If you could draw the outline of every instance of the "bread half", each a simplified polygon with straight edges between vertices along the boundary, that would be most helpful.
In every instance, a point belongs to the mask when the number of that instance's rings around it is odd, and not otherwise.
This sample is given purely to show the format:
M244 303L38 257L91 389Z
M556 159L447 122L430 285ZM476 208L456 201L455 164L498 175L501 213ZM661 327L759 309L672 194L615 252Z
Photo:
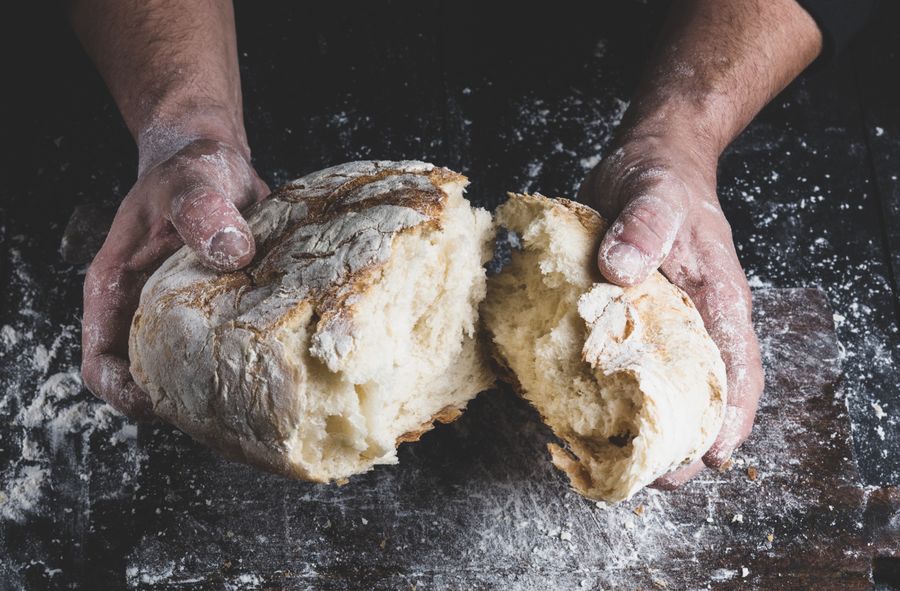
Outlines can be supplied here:
M574 489L588 497L609 502L623 501L664 473L700 458L714 441L723 420L726 397L725 366L696 309L686 295L657 272L639 286L624 289L604 281L597 270L596 252L607 224L593 209L564 199L551 199L538 195L512 195L496 212L495 224L512 232L517 238L510 261L500 273L489 278L488 297L482 304L482 315L500 362L508 368L522 395L533 405L566 447L550 444L553 463L568 475Z
M222 274L206 269L187 247L172 256L146 283L132 326L130 344L131 372L138 385L150 395L156 413L193 437L230 456L274 472L319 482L345 479L380 464L396 463L398 443L416 439L436 421L452 421L475 395L494 383L477 338L479 302L485 297L484 263L488 257L492 232L489 213L472 207L462 194L468 179L456 173L421 162L363 161L332 167L293 181L246 213L258 246L253 264L239 272Z

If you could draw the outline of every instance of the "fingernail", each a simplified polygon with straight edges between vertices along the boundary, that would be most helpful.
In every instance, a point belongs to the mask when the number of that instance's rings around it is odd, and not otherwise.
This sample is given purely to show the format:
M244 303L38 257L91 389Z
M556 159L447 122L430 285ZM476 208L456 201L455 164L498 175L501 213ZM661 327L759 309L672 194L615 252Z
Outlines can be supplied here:
M209 244L211 256L221 256L227 259L238 259L246 255L250 252L250 244L244 234L237 229L229 226L218 231L211 239Z
M614 245L607 252L605 257L607 265L611 271L615 273L619 279L629 283L637 280L643 270L645 258L643 253L638 249L630 244L622 242Z

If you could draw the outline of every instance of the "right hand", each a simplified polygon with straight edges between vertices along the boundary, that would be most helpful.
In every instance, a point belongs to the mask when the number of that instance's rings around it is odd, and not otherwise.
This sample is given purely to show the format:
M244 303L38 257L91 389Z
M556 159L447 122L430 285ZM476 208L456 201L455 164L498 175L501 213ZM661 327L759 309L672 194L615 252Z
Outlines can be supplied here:
M82 376L89 390L118 410L133 418L152 418L150 398L134 383L129 370L128 343L130 326L144 283L163 261L184 244L191 248L204 265L220 271L233 271L248 265L255 253L255 243L249 227L240 210L266 197L270 191L254 170L245 144L224 142L210 139L193 139L174 153L155 159L157 163L143 171L119 208L103 246L90 265L85 281L82 344Z
M731 230L719 203L716 188L717 151L701 148L702 142L690 134L637 137L620 132L625 139L589 176L581 188L579 199L592 205L612 223L598 251L598 266L606 279L621 286L637 285L658 269L673 283L685 291L697 308L711 337L718 347L727 371L727 407L723 424L714 443L702 459L661 477L655 483L659 488L670 489L678 487L699 472L704 464L717 470L727 466L732 453L750 434L764 382L760 351L751 316L751 293L733 244Z

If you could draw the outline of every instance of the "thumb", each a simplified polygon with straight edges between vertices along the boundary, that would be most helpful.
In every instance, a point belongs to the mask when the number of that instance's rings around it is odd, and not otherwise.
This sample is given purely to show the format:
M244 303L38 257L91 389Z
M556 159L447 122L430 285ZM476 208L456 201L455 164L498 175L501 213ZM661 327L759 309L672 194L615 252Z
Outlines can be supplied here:
M631 286L642 282L659 267L667 256L686 217L687 201L682 193L675 193L664 198L653 194L644 194L629 200L602 240L598 253L598 265L603 276L612 283L624 286Z
M255 246L253 236L248 224L234 204L220 192L210 187L200 187L172 200L170 220L184 242L194 251L204 264L219 271L233 271L243 267L251 261L255 253Z

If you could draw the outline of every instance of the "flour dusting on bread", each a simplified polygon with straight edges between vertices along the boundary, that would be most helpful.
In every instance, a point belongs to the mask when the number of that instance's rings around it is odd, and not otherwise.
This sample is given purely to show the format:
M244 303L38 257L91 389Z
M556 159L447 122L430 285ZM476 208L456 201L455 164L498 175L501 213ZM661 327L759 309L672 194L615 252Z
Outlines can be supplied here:
M146 283L129 341L133 377L151 395L156 413L194 437L231 456L283 474L316 481L341 480L378 464L395 463L397 443L417 437L436 421L455 419L471 398L494 382L477 340L478 306L485 295L485 263L492 231L489 213L472 207L462 195L467 180L459 174L421 162L352 162L313 173L290 183L245 213L257 242L257 256L247 269L224 275L206 269L187 248L176 253Z

